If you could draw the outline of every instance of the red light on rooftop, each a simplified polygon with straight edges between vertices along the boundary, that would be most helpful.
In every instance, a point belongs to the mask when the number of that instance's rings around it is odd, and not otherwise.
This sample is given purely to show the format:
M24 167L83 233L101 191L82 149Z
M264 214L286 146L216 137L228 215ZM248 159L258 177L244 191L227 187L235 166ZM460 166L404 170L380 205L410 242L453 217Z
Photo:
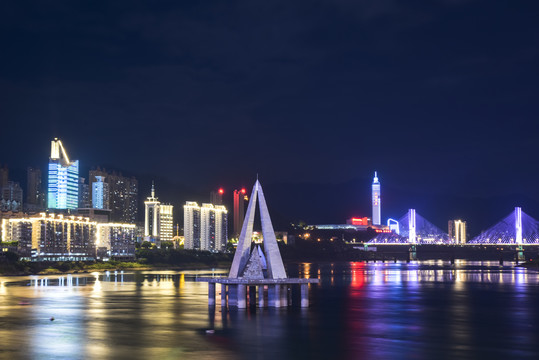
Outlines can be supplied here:
M245 194L246 193L246 189L244 188L242 188L241 191L241 193Z
M218 191L219 194L222 195L224 194L224 189L222 188L221 187Z

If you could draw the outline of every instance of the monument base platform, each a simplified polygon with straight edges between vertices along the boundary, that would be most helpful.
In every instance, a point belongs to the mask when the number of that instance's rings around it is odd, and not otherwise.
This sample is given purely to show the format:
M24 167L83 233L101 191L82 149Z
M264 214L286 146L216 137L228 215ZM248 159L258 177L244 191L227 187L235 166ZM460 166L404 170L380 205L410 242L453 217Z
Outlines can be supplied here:
M221 284L221 290L220 296L222 307L235 307L239 309L248 307L248 305L262 307L273 307L277 308L292 305L292 293L293 287L299 287L300 295L300 307L309 307L309 288L310 284L316 284L320 281L316 279L284 278L282 279L255 279L202 277L197 279L197 282L208 282L208 306L214 306L216 302L216 284Z

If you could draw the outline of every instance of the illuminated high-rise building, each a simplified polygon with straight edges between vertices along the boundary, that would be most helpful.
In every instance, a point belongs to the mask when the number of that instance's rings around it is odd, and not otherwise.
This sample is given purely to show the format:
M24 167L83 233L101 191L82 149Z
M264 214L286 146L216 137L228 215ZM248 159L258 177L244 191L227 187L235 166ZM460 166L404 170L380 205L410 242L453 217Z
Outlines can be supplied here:
M233 212L234 220L233 228L234 236L238 237L241 232L242 227L245 214L244 209L244 204L246 197L246 191L244 187L240 190L234 190L233 197Z
M104 181L106 179L102 176L95 176L96 181L92 182L92 207L98 209L109 209L109 184Z
M214 207L215 215L215 239L214 246L213 250L218 251L225 251L228 240L228 213L226 207L222 205L217 205Z
M161 204L159 209L160 221L160 241L172 241L174 236L173 229L173 205Z
M184 206L184 248L192 250L193 249L200 249L200 235L201 237L200 228L200 218L201 210L199 206L196 202L188 202Z
M372 225L381 225L381 201L380 184L379 180L377 176L377 171L375 173L372 185Z
M448 225L448 233L450 238L454 243L459 244L465 244L466 242L466 221L458 220L449 220Z
M51 143L51 154L49 159L48 176L48 200L47 205L49 209L76 209L78 206L78 193L79 171L79 160L70 161L61 141L56 138Z
M102 176L105 178L104 182L108 183L109 199L109 208L111 211L111 221L122 223L130 223L132 224L137 222L138 206L138 182L136 178L123 176L121 173L107 171L104 169L97 168L96 170L91 170L89 173L89 182L90 184L96 181L96 176Z
M200 250L210 250L215 247L215 216L214 205L205 203L200 207L200 219L201 223L200 228Z
M228 239L228 232L227 209L222 205L216 205L205 203L200 206L195 202L187 202L184 206L184 234L185 238L184 245L185 249L191 249L211 251L225 251Z

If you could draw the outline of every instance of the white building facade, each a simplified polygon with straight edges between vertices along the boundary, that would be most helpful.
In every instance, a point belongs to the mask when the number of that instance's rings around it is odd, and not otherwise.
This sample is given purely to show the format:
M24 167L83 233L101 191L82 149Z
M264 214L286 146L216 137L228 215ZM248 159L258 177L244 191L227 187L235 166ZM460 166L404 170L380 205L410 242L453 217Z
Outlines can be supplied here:
M145 221L144 240L155 243L160 244L161 241L173 241L173 205L162 204L155 195L155 187L152 183L151 195L145 202Z
M195 202L187 202L184 206L184 249L190 249L212 251L216 251L220 252L225 250L228 239L228 233L227 210L223 205L215 205L206 203L200 206Z
M184 249L188 249L191 250L196 249L200 249L200 209L199 205L195 202L187 202L184 206Z

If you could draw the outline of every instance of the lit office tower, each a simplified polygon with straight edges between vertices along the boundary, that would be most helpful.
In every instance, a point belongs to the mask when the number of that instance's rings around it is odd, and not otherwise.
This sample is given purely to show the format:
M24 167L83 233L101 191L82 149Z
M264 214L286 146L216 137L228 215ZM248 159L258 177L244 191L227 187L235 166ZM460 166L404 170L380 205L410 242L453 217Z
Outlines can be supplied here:
M466 242L466 222L461 220L449 220L448 225L448 233L450 238L454 243L459 244L465 244Z
M380 184L379 180L377 176L377 171L375 173L372 185L372 225L381 225L381 201L380 194L381 196L380 188Z
M226 207L222 205L217 205L214 207L215 213L215 243L214 250L219 251L225 251L228 239L228 217Z
M184 206L184 249L200 249L200 217L201 209L196 202L187 202Z
M221 205L206 204L206 203L199 208L200 218L200 250L215 251L224 251L225 249L228 238L227 228L228 224L227 219L227 211L225 207Z
M215 215L214 206L211 204L203 203L200 209L200 250L212 250L215 246Z
M51 155L49 160L48 175L48 201L47 205L49 209L76 209L78 206L79 160L71 161L68 156L63 146L61 141L56 138L51 143Z
M94 170L89 171L89 183L91 184L96 180L96 176L102 176L105 178L104 182L108 183L109 193L109 208L111 211L111 221L122 223L130 223L132 224L137 222L138 202L138 182L136 178L132 177L126 177L121 174L113 171L111 172L98 168Z
M173 205L169 205L161 204L159 209L160 219L160 241L172 241L174 236L173 229Z
M233 194L233 210L234 220L233 218L234 224L233 230L234 232L234 236L239 236L243 225L244 215L245 217L244 208L244 203L246 195L246 191L244 187L240 190L235 190Z
M145 229L144 236L146 241L152 241L158 240L160 232L160 226L159 228L160 220L160 215L159 213L160 203L155 196L155 189L154 184L152 184L151 195L144 203L145 205Z
M44 195L42 187L42 177L41 170L37 168L29 167L27 169L27 185L26 202L29 209L34 210L42 210L44 203Z
M104 181L106 179L102 176L95 176L96 181L92 182L92 207L98 209L109 209L109 184Z

